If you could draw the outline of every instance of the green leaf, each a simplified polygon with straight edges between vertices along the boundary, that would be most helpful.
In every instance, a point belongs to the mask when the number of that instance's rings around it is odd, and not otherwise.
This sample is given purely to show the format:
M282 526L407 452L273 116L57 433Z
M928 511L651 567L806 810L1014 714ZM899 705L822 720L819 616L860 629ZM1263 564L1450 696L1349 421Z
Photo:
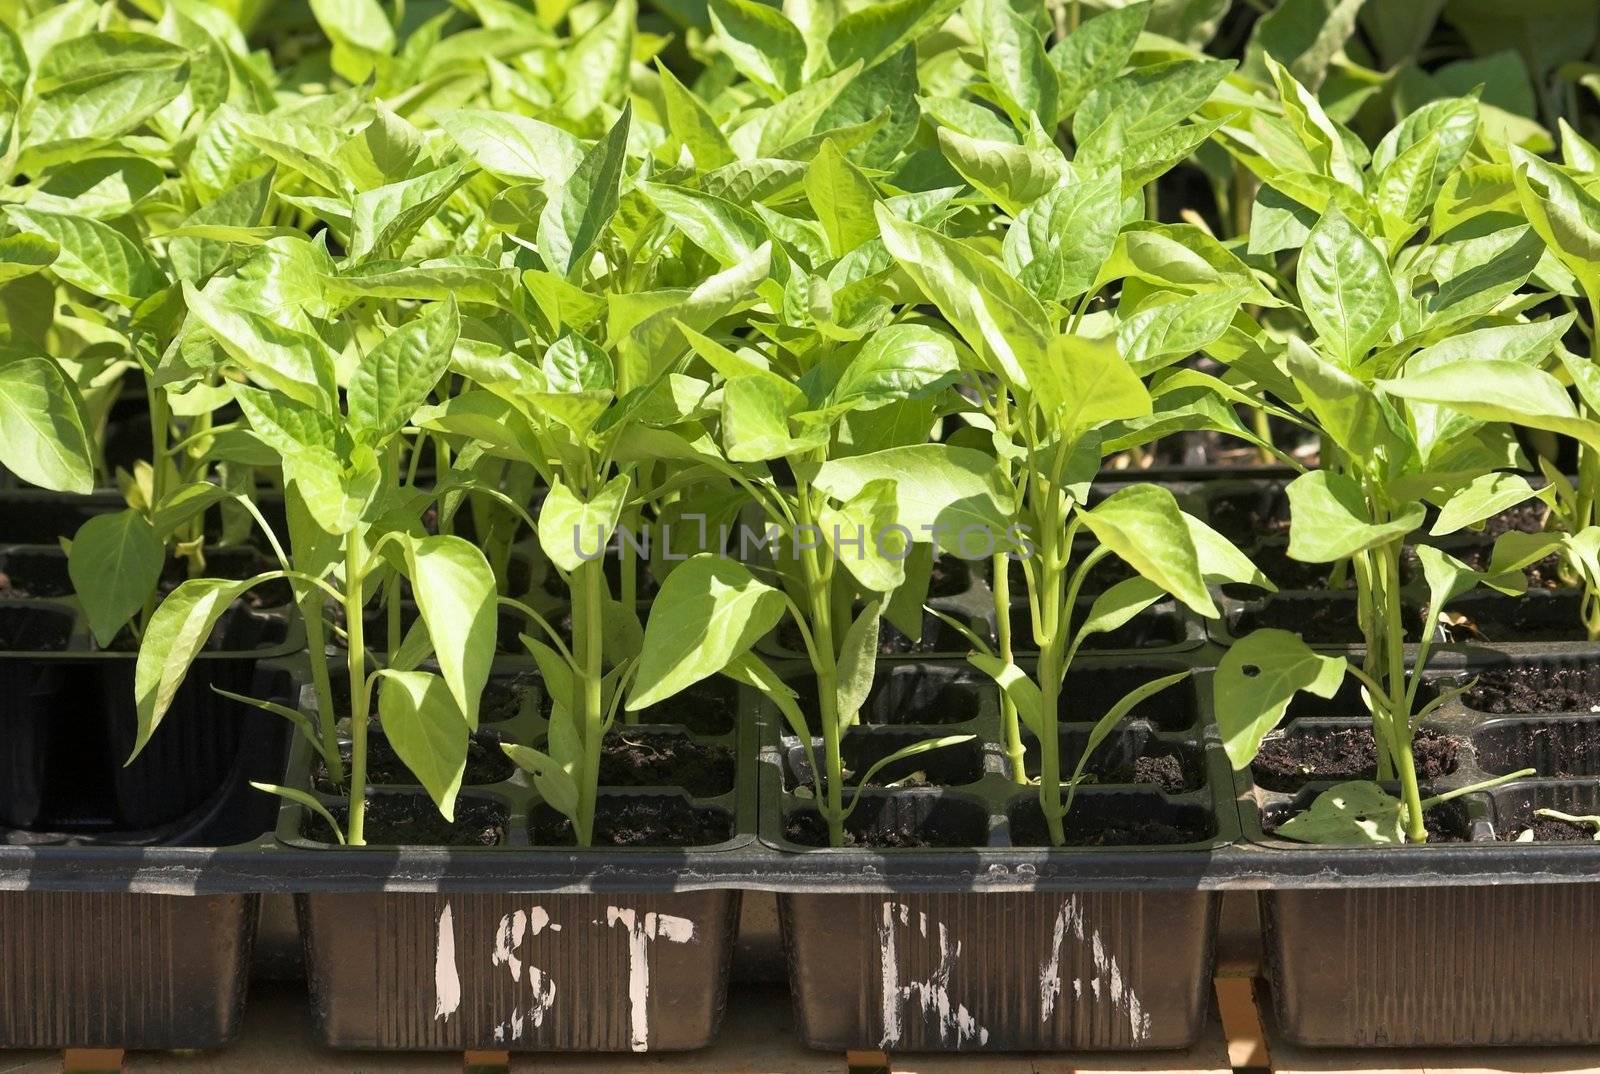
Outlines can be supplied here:
M1106 738L1137 705L1158 693L1189 678L1189 672L1182 671L1155 679L1134 688L1116 702L1092 727L1068 783L1068 793L1062 809L1063 816L1070 813L1076 793L1086 767L1093 754Z
M427 628L439 668L457 708L472 729L477 727L479 703L496 651L497 619L497 591L494 575L482 551L467 540L449 534L407 539L403 544L407 570L420 615Z
M875 188L862 172L844 156L832 139L826 139L805 174L804 187L808 201L827 237L831 253L838 258L877 236L880 232L873 209L878 200Z
M793 92L799 88L807 51L805 39L797 28L776 8L751 0L710 0L707 9L721 49L737 69L753 81L780 96Z
M704 104L665 66L658 67L666 110L667 128L674 145L681 144L689 150L697 171L704 173L735 162L736 157L721 129Z
M396 44L394 30L377 0L309 0L312 11L333 46L331 63L335 72L352 84L361 84L370 76L378 59L391 54Z
M1092 340L1077 335L1063 335L1051 340L1043 363L1027 371L1035 400L1068 443L1078 440L1086 431L1114 421L1137 418L1151 414L1153 403L1143 382L1110 341Z
M1093 634L1110 632L1118 629L1165 595L1165 591L1160 585L1141 576L1135 576L1115 583L1096 597L1077 632L1074 642Z
M869 603L849 626L840 643L835 689L836 711L843 730L857 723L860 710L871 691L877 662L881 600L875 599Z
M94 295L131 307L167 285L167 277L145 249L108 224L84 217L37 211L13 205L6 210L14 224L23 232L40 236L55 244L60 250L50 270L62 280Z
M1329 471L1313 471L1297 478L1286 487L1291 511L1289 557L1304 562L1334 562L1348 558L1363 550L1400 539L1420 526L1425 516L1425 507L1420 503L1413 503L1394 519L1379 524L1372 519L1359 484L1352 477Z
M1303 309L1323 342L1347 369L1355 367L1373 347L1384 341L1399 317L1398 294L1386 260L1374 243L1334 206L1313 228L1301 253L1296 279Z
M501 750L520 768L529 773L536 789L544 803L576 823L579 801L579 791L573 776L546 753L530 747L509 743L501 743Z
M444 678L429 672L382 669L378 701L379 714L386 740L409 771L414 774L447 821L453 821L456 798L461 785L467 759L469 730Z
M1366 781L1346 781L1319 794L1310 807L1280 824L1273 834L1303 842L1328 845L1367 844L1390 845L1405 842L1404 827L1405 805L1374 783Z
M333 356L321 338L313 333L304 314L288 323L212 298L209 288L203 292L184 282L183 295L190 314L209 332L229 358L253 379L306 406L326 412L330 411L336 392Z
M1108 134L1100 129L1110 124L1124 144L1131 144L1164 132L1194 112L1207 101L1234 66L1233 61L1181 59L1141 66L1093 90L1075 113L1072 126L1074 138L1080 143L1096 138L1105 139Z
M1580 416L1567 390L1550 374L1522 363L1497 359L1462 360L1398 379L1378 381L1379 388L1400 398L1452 407L1468 415L1488 421L1502 421L1570 435L1596 450L1600 450L1600 423Z
M620 116L607 135L589 149L572 174L561 184L559 195L552 195L541 216L538 231L538 246L551 268L562 276L573 277L586 263L618 208L632 112L631 105L625 105Z
M1279 724L1295 695L1302 691L1330 700L1342 685L1348 666L1345 656L1321 656L1310 649L1299 636L1283 630L1262 629L1234 642L1220 659L1214 680L1214 709L1225 750L1234 769L1243 770L1252 763L1265 736Z
M399 255L416 232L435 215L473 173L466 165L456 164L357 194L352 203L350 257L352 261L360 262L391 253Z
M960 0L880 0L851 11L838 20L827 39L827 53L834 70L844 69L859 61L865 69L872 69L882 61L936 28L960 5Z
M190 579L178 586L159 606L146 625L135 667L135 694L138 735L128 763L137 757L159 726L187 676L191 663L206 646L214 628L231 603L266 576L246 580Z
M1133 485L1114 493L1092 509L1078 515L1095 537L1145 578L1158 585L1199 614L1215 618L1218 613L1205 582L1189 527L1171 490L1155 485Z
M1223 290L1190 297L1177 296L1173 300L1146 306L1119 324L1116 333L1117 350L1141 378L1212 345L1227 332L1240 307L1243 291Z
M31 110L23 113L26 118L25 148L44 148L82 140L110 139L139 127L182 93L189 76L189 51L148 34L115 31L87 34L63 40L46 53L35 72Z
M1024 726L1039 739L1045 735L1041 692L1038 686L1021 668L998 657L986 653L968 652L967 661L991 676L1015 708Z
M827 426L820 426L798 437L791 431L789 409L792 400L791 394L768 378L760 376L741 376L730 380L723 386L722 415L722 437L728 458L735 462L754 462L801 454L825 445L828 433Z
M1084 294L1092 285L1114 249L1122 221L1121 171L1114 167L1101 175L1057 186L1023 210L1008 230L1002 247L1006 263L1033 292L1045 301L1069 302Z
M1055 123L1058 106L1058 82L1056 71L1047 58L1044 42L1034 24L1006 0L991 0L983 6L982 28L986 70L990 83L1019 124L1028 122L1028 117L1035 117L1043 128Z
M1127 64L1150 13L1150 3L1136 3L1106 11L1086 21L1051 49L1048 55L1058 77L1057 122L1071 115L1091 92L1115 78Z
M51 266L60 254L59 246L52 240L41 235L21 232L0 238L0 283L30 275Z
M1443 536L1477 524L1502 511L1540 495L1523 477L1515 474L1494 472L1479 475L1452 495L1442 506L1437 519L1429 534L1435 536Z
M1021 146L1009 141L994 141L971 138L951 128L941 127L938 132L940 149L953 168L983 195L991 199L1009 214L1014 216L1069 178L1072 168L1054 145L1043 147Z
M872 334L847 363L828 394L828 405L851 405L860 409L873 409L913 396L957 372L958 364L955 348L948 337L924 325L912 324L895 324Z
M838 508L826 501L818 513L817 520L833 553L863 589L876 593L896 593L906 582L908 559L914 546L913 539L896 530L898 511L895 482L885 479L867 482L857 494ZM921 609L919 600L916 615L920 623Z
M921 226L905 222L880 203L876 211L884 244L913 282L932 301L991 370L1020 385L1029 383L1025 369L1041 368L1047 346L1048 319L1038 301L997 263L974 249Z
M108 649L121 629L155 591L165 562L165 546L144 516L131 508L92 517L79 528L72 541L68 558L68 574L99 647Z
M983 534L982 555L990 554L989 543L998 545L1010 518L1010 497L1001 482L992 457L972 449L932 443L892 448L823 462L811 482L838 500L849 501L873 481L894 481L898 524L911 531L913 541L931 540L946 550L962 555L961 530Z
M448 369L458 333L459 319L453 300L437 304L425 314L393 331L367 354L350 379L347 394L347 411L356 431L370 435L370 443L382 444L407 425Z
M784 615L785 599L781 591L757 581L744 566L706 552L681 563L667 579L655 599L646 628L644 646L626 706L630 712L646 708L719 671L773 629Z
M546 555L561 569L570 572L602 555L619 523L630 490L630 478L624 473L613 478L586 503L557 477L553 479L538 518L540 544Z
M756 214L721 198L688 188L645 182L640 187L667 219L693 242L726 266L736 265L749 259L768 239L767 228Z
M1512 147L1512 176L1520 206L1528 221L1556 255L1583 283L1587 294L1600 293L1600 199L1558 166L1516 147Z
M28 357L0 363L0 462L22 480L54 491L86 494L94 489L94 457L76 395L58 366L47 358Z
M322 802L312 794L304 790L261 782L251 781L250 786L259 791L265 792L295 803L307 809L325 821L341 846L346 844L345 834L334 816Z
M972 741L977 736L970 734L944 736L916 742L896 750L872 763L856 782L859 787L869 785L878 773L891 765L933 750ZM854 806L860 800L858 795L852 802L849 812L853 812Z
M438 115L437 121L471 159L485 170L507 179L535 181L558 186L576 171L586 154L582 141L561 128L519 114L472 109L458 109Z

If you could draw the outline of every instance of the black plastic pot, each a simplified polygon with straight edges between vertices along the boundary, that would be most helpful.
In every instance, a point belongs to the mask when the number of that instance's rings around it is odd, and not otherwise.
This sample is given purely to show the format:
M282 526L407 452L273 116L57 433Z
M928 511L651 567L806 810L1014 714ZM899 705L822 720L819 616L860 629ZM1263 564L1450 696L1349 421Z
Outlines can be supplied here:
M907 849L828 848L808 796L809 776L801 743L772 711L764 711L763 840L786 854L838 860L838 865L881 877L891 893L850 896L799 891L779 896L798 1023L804 1042L816 1048L880 1048L893 1051L1173 1048L1192 1043L1204 1025L1216 907L1215 896L1199 891L972 894L969 879L995 868L1062 869L1111 853L1186 855L1200 871L1211 850L1234 837L1226 762L1207 742L1191 680L1146 703L1098 749L1089 767L1102 781L1082 788L1068 824L1068 847L1047 849L1034 790L1011 779L992 682L965 664L926 662L888 666L845 743L846 766L858 773L879 756L921 739L970 732L976 740L921 755L885 770L882 779L920 785L865 790L847 829L862 842ZM1180 662L1086 660L1068 678L1061 746L1071 768L1091 724L1132 685L1183 667ZM1128 780L1159 774L1171 782L1166 790ZM1116 830L1132 817L1134 832ZM815 687L796 681L803 697Z
M740 893L730 890L643 894L629 887L629 861L674 858L684 867L696 855L738 850L755 839L754 732L736 723L732 684L712 682L697 687L645 717L649 722L616 730L638 742L657 736L727 760L726 771L709 761L692 788L632 784L603 790L599 811L602 823L641 802L667 803L676 823L697 828L710 844L677 848L619 846L586 850L537 842L559 828L558 817L539 803L528 777L490 748L467 777L456 817L472 819L461 843L446 852L455 865L494 859L528 879L491 885L493 890L444 894L384 893L310 894L298 899L317 1022L322 1040L331 1047L400 1050L626 1051L687 1050L709 1045L720 1023L736 929ZM484 722L479 739L539 744L545 734L544 701L529 661L502 660L490 690L519 692L519 700L491 708L507 718ZM362 859L381 862L396 853L368 821L369 847L340 848L326 841L326 828L295 803L284 803L277 831L281 844L315 850L328 871ZM597 858L614 876L588 893L549 890L537 879L551 863L578 861ZM289 779L339 810L344 805L315 774L310 749L301 743ZM418 798L421 789L395 782L373 789L371 801Z
M160 728L133 764L125 764L136 738L133 652L93 650L85 625L70 602L0 599L0 771L13 777L0 784L0 829L19 829L43 838L52 833L136 836L141 832L160 842L159 830L182 824L243 778L270 778L282 769L282 735L260 729L282 720L221 696L212 687L255 697L284 697L286 672L276 662L304 648L298 625L288 616L235 608L225 615L179 691Z
M1267 892L1261 895L1269 977L1279 1029L1291 1041L1312 1047L1600 1044L1600 1012L1591 1001L1600 983L1600 884L1522 884L1499 886ZM1591 655L1521 656L1483 652L1450 660L1424 678L1424 701L1442 689L1473 684L1464 694L1439 706L1422 727L1431 737L1425 794L1438 793L1532 766L1541 774L1454 800L1430 812L1430 843L1408 848L1312 848L1272 835L1273 826L1338 779L1370 777L1370 772L1322 772L1316 781L1288 781L1278 769L1237 776L1244 832L1254 843L1286 853L1340 854L1382 870L1386 855L1453 855L1475 849L1497 856L1508 880L1517 876L1517 853L1525 854L1527 873L1536 873L1555 854L1593 851L1592 831L1574 824L1525 844L1516 840L1534 824L1537 807L1591 816L1600 804L1600 682L1600 661ZM1355 691L1347 689L1331 701L1303 698L1292 705L1287 723L1266 744L1358 734L1367 724ZM1521 688L1523 673L1554 691L1558 701L1550 706Z
M87 1047L164 1050L217 1048L235 1036L245 1002L258 905L256 896L175 896L106 892L84 893L10 892L0 894L0 1048L53 1049Z

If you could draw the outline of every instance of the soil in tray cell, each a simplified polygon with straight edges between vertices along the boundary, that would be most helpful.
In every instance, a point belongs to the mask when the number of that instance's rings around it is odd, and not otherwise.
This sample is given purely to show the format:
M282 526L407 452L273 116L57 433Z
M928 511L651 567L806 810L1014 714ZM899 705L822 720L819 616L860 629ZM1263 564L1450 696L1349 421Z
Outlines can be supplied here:
M488 847L504 842L508 828L508 816L505 808L496 803L468 798L457 799L454 823L444 819L437 807L426 795L383 793L368 796L364 826L365 843L375 846ZM308 813L302 829L303 836L331 843L337 841L321 818ZM329 808L342 827L347 822L348 808L340 803Z
M1151 739L1148 735L1129 730L1111 736L1097 747L1084 770L1090 783L1146 785L1170 794L1185 793L1204 784L1204 765L1197 748ZM1063 769L1069 773L1076 764L1085 741L1082 731L1067 729L1060 734L1060 756ZM1026 743L1025 765L1029 776L1036 779L1040 767L1038 742L1030 736Z
M933 796L937 793L877 794L867 793L846 823L845 846L866 849L976 848L986 845L988 828L988 813L977 801ZM791 843L822 848L829 845L826 822L811 808L794 809L785 819L784 835Z
M1376 779L1377 775L1377 749L1371 727L1327 728L1300 727L1266 739L1250 769L1256 785L1271 791L1294 791L1310 782ZM1455 772L1459 761L1460 741L1424 727L1417 732L1412 747L1419 780L1428 782Z
M697 797L711 797L731 792L734 781L734 755L728 748L700 742L679 733L616 728L605 737L600 765L600 785L610 787L680 787Z
M1258 629L1269 628L1283 629L1297 634L1310 645L1360 645L1362 641L1355 600L1339 597L1324 599L1269 599L1257 607L1244 609L1230 618L1229 633L1237 639ZM1405 611L1406 641L1415 642L1419 635L1420 615L1415 608L1407 607Z
M716 845L733 838L733 817L723 809L695 805L680 797L662 795L616 796L602 795L597 802L592 843L593 847L673 848ZM546 805L539 805L530 816L528 833L531 843L541 847L570 847L575 843L571 821Z
M489 724L512 719L520 715L538 686L538 676L531 672L522 672L507 677L493 678L487 683L479 705L480 724Z
M462 786L480 786L498 783L510 778L516 767L499 747L500 737L492 732L484 731L469 737L466 764L462 780ZM417 780L398 755L383 733L379 722L373 719L369 726L367 757L367 777L370 785L415 785ZM325 764L319 760L313 772L316 788L324 793L337 793L338 789L327 773ZM348 768L351 758L351 750L349 744L341 744L341 753Z
M735 686L726 680L713 679L698 683L656 705L630 715L640 724L666 724L683 726L692 733L703 735L721 735L731 733L735 728L737 712L737 695Z
M70 638L74 621L70 614L52 609L24 606L0 607L0 651L29 652L59 651L65 649Z
M1205 810L1198 808L1158 808L1165 804L1154 798L1124 798L1113 808L1100 808L1100 803L1081 796L1063 821L1065 845L1084 847L1127 847L1193 844L1208 841L1215 833L1215 821ZM1050 846L1048 830L1037 798L1031 796L1013 804L1009 811L1012 845L1038 847Z
M1591 824L1577 823L1550 817L1537 817L1532 817L1532 823L1517 824L1497 833L1497 838L1503 842L1595 842L1595 827ZM1528 831L1533 833L1531 839L1527 838Z
M1282 488L1269 486L1261 489L1222 493L1212 499L1209 506L1211 525L1235 542L1248 542L1251 538L1285 536L1289 528L1289 505L1287 495Z
M969 666L919 665L888 668L880 667L874 687L860 713L861 724L867 726L944 725L966 722L977 717L981 709L980 692L993 689L992 680ZM816 722L819 709L815 677L804 676L789 683L798 695L797 702L814 734L821 734L820 725Z
M1475 683L1461 696L1465 704L1477 711L1494 714L1559 713L1600 713L1600 664L1582 665L1570 664L1507 664L1477 672Z

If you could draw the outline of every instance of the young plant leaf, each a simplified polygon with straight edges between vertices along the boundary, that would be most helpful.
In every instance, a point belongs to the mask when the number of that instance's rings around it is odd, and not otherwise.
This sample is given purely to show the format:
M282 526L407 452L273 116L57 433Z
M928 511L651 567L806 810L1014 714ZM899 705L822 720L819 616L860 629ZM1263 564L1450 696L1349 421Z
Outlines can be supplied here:
M77 398L59 367L47 358L28 357L0 363L0 463L26 482L60 492L86 494L94 489L93 455Z
M1222 657L1214 677L1214 707L1225 750L1235 770L1243 770L1253 761L1265 736L1278 725L1296 694L1302 691L1330 700L1342 685L1348 667L1346 657L1320 655L1309 648L1297 635L1278 629L1261 629L1235 642Z
M121 629L155 591L166 559L164 543L144 516L133 509L94 516L81 526L73 538L68 557L68 573L97 643L102 649L109 648Z
M404 765L415 775L447 821L453 821L456 801L466 765L469 734L468 725L443 678L430 672L383 669L378 673L381 679L377 707L386 739Z

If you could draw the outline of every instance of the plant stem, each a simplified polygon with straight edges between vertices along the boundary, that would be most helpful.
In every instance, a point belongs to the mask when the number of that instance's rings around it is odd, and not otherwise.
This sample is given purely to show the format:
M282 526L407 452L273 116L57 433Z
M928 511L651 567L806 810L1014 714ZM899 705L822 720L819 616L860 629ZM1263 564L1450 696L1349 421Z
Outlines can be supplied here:
M1011 600L1009 580L1009 558L1005 552L993 555L991 569L993 601L996 619L997 656L1007 664L1014 663L1013 641L1010 617L1011 613ZM1006 751L1010 762L1013 781L1024 786L1029 781L1025 769L1025 750L1021 734L1020 720L1015 705L1008 696L1001 690L1000 701Z
M1039 584L1042 630L1037 640L1039 651L1037 677L1040 696L1039 727L1039 753L1040 757L1039 798L1051 844L1058 847L1065 843L1063 823L1064 811L1061 792L1060 738L1057 732L1061 692L1065 671L1064 660L1067 641L1067 625L1063 620L1063 592L1064 572L1053 548L1046 548L1039 572Z
M310 658L314 693L317 704L321 751L332 778L337 785L342 786L347 782L345 768L337 737L336 723L323 617L324 597L314 586L297 602L305 627Z
M591 846L603 743L605 714L602 709L603 653L602 588L604 584L604 557L585 561L576 568L580 580L578 621L574 623L576 669L582 680L583 696L581 712L585 770L579 784L579 801L575 825L578 842L583 846Z
M809 544L799 549L811 617L816 661L815 671L825 758L825 785L819 789L819 808L828 826L830 846L844 845L844 819L841 715L837 708L837 655L833 632L831 571L819 562L816 548ZM817 532L813 527L812 491L804 481L797 480L795 493L798 509L798 532L808 534Z
M362 538L357 528L352 528L345 536L344 608L347 637L347 671L351 704L351 774L347 839L349 845L364 845L365 799L367 776L367 743L370 706L370 687L366 677L363 608L363 576L364 570Z
M1384 682L1391 704L1388 716L1391 754L1401 782L1403 798L1407 806L1407 837L1410 842L1421 843L1427 839L1413 753L1409 706L1406 700L1409 695L1404 650L1404 627L1399 578L1399 563L1404 540L1397 539L1382 546L1379 565L1382 573L1382 604L1386 617L1385 637L1387 656L1387 673Z

